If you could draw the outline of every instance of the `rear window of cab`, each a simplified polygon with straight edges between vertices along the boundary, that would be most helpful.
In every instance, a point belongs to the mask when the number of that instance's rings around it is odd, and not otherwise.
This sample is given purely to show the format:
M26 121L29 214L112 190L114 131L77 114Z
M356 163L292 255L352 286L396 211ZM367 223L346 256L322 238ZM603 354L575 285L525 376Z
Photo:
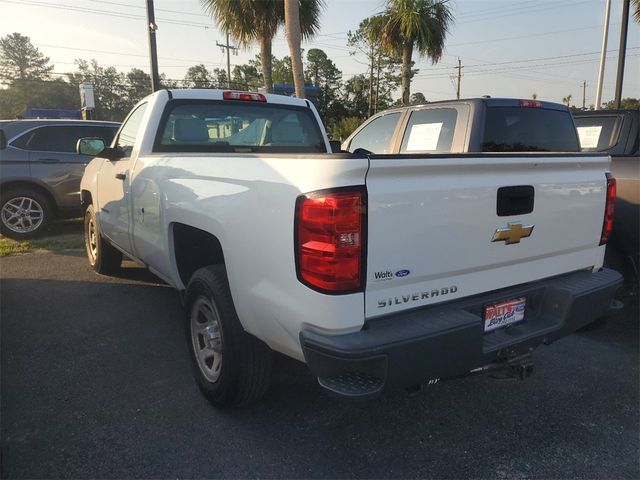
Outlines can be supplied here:
M234 152L238 153L251 152L278 153L319 153L327 151L324 139L311 108L246 101L232 101L174 100L168 103L162 118L154 146L155 152Z
M580 152L580 147L576 130L571 114L567 111L542 108L503 107L489 107L486 110L482 151L487 152Z

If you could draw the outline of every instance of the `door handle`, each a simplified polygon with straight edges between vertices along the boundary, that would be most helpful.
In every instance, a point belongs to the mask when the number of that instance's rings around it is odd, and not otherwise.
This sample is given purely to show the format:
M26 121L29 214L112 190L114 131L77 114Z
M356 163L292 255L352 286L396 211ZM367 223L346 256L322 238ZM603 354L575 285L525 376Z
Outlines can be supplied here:
M121 180L125 180L126 178L126 173L117 173L116 175L115 173L115 178Z
M497 194L497 216L508 216L528 214L532 212L534 207L534 201L535 191L533 186L527 185L521 186L499 187Z
M40 160L43 163L47 164L51 164L60 163L60 159L44 158Z

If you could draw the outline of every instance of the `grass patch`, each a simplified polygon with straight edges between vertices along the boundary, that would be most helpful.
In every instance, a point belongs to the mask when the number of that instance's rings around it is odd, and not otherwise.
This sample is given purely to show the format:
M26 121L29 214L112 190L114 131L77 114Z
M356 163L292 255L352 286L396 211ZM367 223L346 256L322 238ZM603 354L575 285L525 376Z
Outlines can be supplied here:
M84 248L83 227L82 219L71 219L57 222L51 225L43 236L26 241L17 241L0 235L0 257L24 253L39 249L50 251L55 251Z
M32 247L28 241L15 241L11 239L4 237L0 237L0 257L11 255L25 253Z

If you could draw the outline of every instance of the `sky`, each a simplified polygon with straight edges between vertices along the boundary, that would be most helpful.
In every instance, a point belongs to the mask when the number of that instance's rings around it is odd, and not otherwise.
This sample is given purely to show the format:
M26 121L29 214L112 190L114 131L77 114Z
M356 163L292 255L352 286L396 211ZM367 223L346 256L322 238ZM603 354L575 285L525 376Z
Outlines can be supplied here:
M447 37L445 52L439 63L433 65L429 59L413 56L419 70L412 83L411 92L422 92L429 101L455 98L455 68L459 58L462 65L461 98L482 96L529 98L535 93L538 99L559 102L568 95L572 95L572 103L582 107L583 85L587 107L595 102L606 0L450 0L455 20ZM112 65L125 72L134 67L149 71L148 43L145 14L145 0L0 0L0 37L15 32L25 35L51 60L57 74L74 71L74 59L95 59L103 66ZM189 66L203 63L209 68L226 68L226 55L215 43L224 43L225 37L203 10L200 0L155 0L159 68L168 78L182 79ZM311 40L303 42L303 49L319 48L325 51L343 73L343 80L367 71L366 57L346 45L348 31L355 31L362 20L384 10L385 0L326 0L319 33ZM602 101L612 100L614 96L623 0L612 0ZM640 97L640 25L630 19L623 97ZM231 56L232 65L245 63L259 53L258 45L254 45ZM274 40L273 53L280 58L290 53L282 29Z

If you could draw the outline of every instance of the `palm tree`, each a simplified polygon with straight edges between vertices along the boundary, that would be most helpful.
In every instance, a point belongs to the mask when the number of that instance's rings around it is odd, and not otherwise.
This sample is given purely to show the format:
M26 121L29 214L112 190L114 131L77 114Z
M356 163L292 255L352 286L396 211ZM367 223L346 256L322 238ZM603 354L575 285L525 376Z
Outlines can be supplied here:
M633 8L633 16L636 22L640 23L640 0L632 0Z
M202 5L206 12L212 16L221 30L230 34L234 41L245 47L257 40L260 45L260 57L265 88L268 93L272 91L273 86L272 75L272 41L279 28L284 22L284 0L201 0ZM316 33L319 27L320 12L324 5L324 0L300 0L300 28L302 37L307 38Z
M427 56L434 64L438 62L442 55L446 36L453 21L453 17L447 0L388 0L387 8L384 14L387 20L383 30L382 39L383 47L390 53L402 56L402 105L409 105L410 97L410 82L413 51L417 50L420 56Z
M563 98L563 103L570 107L571 99L572 99L572 95L570 94Z
M287 41L289 46L296 96L299 98L306 98L304 84L304 76L302 62L301 41L300 10L299 0L284 0L285 12L285 26Z

